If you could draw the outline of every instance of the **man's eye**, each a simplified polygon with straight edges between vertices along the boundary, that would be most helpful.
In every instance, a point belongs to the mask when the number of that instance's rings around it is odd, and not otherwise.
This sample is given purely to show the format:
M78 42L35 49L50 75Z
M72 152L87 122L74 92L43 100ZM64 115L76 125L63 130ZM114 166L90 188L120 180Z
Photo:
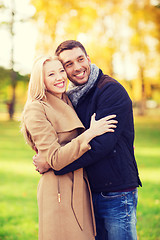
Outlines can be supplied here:
M68 67L72 66L72 63L68 63L67 65L66 63L66 67Z
M84 58L80 58L79 61L80 62L84 60Z

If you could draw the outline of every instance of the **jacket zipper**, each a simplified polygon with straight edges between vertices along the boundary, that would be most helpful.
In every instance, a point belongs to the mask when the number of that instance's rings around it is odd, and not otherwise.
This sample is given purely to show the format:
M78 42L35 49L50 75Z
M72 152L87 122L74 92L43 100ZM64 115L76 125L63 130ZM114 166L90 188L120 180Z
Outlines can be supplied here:
M60 204L61 200L60 187L60 182L59 177L57 177L58 185L58 201Z

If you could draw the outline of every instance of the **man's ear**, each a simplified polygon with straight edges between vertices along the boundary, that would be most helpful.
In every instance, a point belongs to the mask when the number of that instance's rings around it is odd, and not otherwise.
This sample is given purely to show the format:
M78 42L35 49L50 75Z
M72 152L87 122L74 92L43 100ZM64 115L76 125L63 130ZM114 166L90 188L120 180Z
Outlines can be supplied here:
M91 63L91 61L89 55L87 55L87 58L90 65Z

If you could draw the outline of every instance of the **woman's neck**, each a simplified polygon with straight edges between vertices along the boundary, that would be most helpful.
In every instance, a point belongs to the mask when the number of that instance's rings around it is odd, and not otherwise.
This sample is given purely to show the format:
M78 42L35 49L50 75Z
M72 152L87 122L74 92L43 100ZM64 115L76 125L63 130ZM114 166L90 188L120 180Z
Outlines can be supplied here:
M50 94L55 96L61 99L62 99L63 94L61 93L54 93L48 90L47 89L48 94L49 92Z

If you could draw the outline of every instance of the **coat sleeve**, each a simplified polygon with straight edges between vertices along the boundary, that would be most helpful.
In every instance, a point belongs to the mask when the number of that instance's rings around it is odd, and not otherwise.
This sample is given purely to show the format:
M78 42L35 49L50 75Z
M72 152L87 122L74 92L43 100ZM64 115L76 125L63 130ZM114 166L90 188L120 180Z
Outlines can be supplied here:
M53 169L58 170L62 169L63 168L67 165L74 161L87 151L90 149L90 145L86 142L83 136L84 135L80 135L69 142L65 145L61 146L58 141L58 136L55 130L54 126L52 126L51 122L47 119L44 108L41 103L37 102L32 102L26 109L24 115L24 122L26 126L27 130L31 136L33 141L34 142L37 149L40 150L43 155L43 156L48 162Z
M117 127L113 133L106 133L93 139L90 143L91 147L91 150L87 152L77 160L64 168L60 171L55 171L55 175L62 175L71 171L73 171L83 167L87 167L99 161L105 157L113 151L117 142L119 137L123 135L125 131L126 123L133 125L132 123L127 123L127 120L130 119L130 115L132 115L132 102L123 86L118 83L111 83L99 90L99 94L97 99L96 114L96 118L97 120L108 115L112 114L116 114L116 119L118 122ZM130 134L129 132L125 134Z

